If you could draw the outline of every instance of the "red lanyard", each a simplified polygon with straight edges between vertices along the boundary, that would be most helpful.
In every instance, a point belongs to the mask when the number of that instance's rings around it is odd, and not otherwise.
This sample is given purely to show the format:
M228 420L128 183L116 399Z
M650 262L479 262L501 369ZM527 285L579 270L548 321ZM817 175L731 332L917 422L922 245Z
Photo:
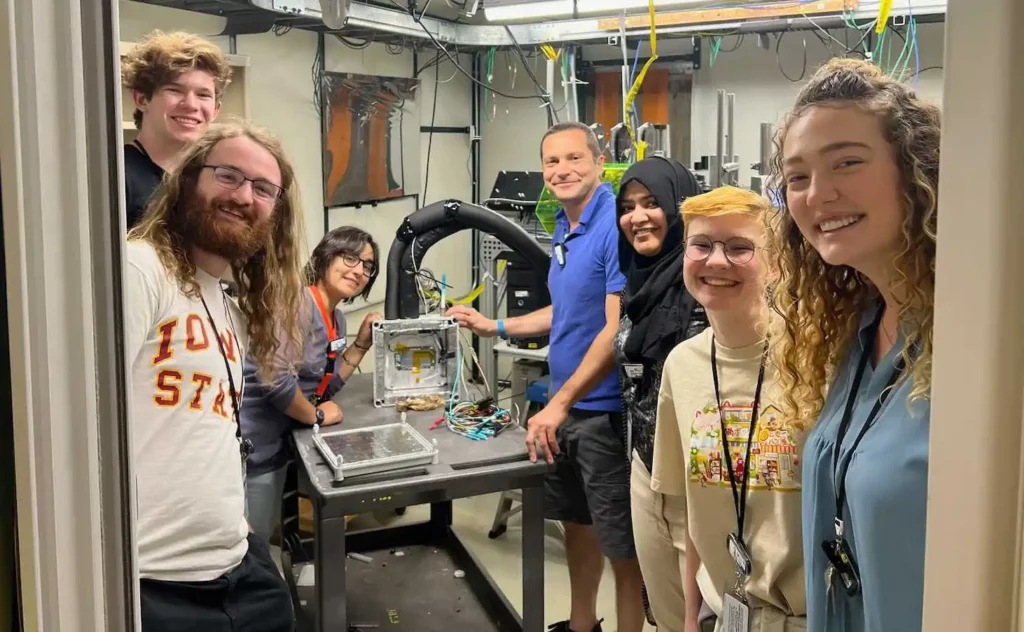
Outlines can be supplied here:
M333 372L335 368L336 353L333 349L333 344L337 335L333 315L328 313L327 307L323 297L319 289L316 285L311 285L309 289L316 303L322 317L324 321L327 332L328 343L327 347L327 362L324 375L320 383L317 388L316 393L318 399L322 398L326 391L333 377Z

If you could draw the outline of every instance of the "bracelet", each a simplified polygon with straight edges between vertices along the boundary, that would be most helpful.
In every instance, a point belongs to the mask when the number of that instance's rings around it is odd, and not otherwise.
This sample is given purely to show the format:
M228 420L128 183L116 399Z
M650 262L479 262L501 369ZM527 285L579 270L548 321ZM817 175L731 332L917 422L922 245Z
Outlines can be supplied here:
M497 331L499 338L503 339L507 339L507 334L505 330L505 324L504 319L499 319L496 321L497 325Z
M354 363L348 359L344 353L343 353L339 356L343 363L348 365L354 368L358 368L358 363Z
M364 347L360 345L359 345L357 341L353 341L353 347L354 347L365 352L365 351L369 351L372 345L371 343L371 346Z

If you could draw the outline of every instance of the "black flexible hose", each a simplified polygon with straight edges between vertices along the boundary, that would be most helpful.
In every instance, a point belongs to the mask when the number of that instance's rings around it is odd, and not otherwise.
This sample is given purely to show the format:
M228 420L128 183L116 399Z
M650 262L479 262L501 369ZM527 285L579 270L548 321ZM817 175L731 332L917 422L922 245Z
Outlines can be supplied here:
M428 249L442 239L465 229L476 229L494 236L527 261L538 273L546 275L550 265L550 254L528 233L520 226L498 213L480 206L455 200L444 200L428 205L407 216L398 230L389 252L387 264L388 275L385 298L385 318L389 320L404 318L417 318L419 314L415 272ZM411 248L415 239L415 249Z

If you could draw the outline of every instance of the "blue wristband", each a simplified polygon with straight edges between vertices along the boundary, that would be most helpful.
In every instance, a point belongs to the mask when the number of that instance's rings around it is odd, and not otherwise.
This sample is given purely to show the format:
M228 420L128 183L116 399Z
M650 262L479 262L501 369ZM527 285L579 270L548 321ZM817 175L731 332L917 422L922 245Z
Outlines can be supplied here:
M497 319L497 330L498 336L502 339L506 339L507 335L505 330L505 326L504 319Z

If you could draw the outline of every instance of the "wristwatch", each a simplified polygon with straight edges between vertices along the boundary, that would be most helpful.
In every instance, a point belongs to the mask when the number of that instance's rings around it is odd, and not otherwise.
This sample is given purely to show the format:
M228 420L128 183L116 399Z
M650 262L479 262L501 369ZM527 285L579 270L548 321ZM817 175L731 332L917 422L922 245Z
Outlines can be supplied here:
M323 425L325 419L325 415L323 410L317 407L315 414L316 420L314 425Z

